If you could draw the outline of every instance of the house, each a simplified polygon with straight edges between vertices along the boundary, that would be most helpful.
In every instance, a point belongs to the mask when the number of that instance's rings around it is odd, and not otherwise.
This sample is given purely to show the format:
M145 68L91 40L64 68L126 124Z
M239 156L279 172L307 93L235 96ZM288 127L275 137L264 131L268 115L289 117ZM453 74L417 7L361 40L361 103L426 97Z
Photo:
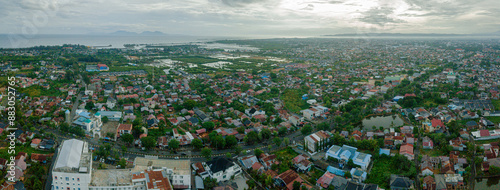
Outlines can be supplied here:
M435 179L431 176L426 176L423 180L423 190L437 190L436 188L436 184Z
M414 184L413 180L410 180L409 178L396 175L392 174L390 178L390 189L393 190L407 190L414 189Z
M449 143L453 148L453 150L458 151L464 151L464 149L466 149L465 141L463 141L463 139L459 137L456 138L451 140L450 139Z
M116 136L117 138L124 134L132 134L132 128L133 128L132 124L119 124L117 129Z
M359 165L363 170L366 170L371 161L371 159L372 155L364 153L359 152L358 153L357 148L346 145L341 146L334 145L329 149L328 149L325 155L325 159L329 160L328 159L328 157L332 157L335 158L344 163L347 163L349 159L352 159L354 163L355 164Z
M282 188L286 187L287 190L293 190L293 183L297 181L297 182L302 183L304 180L294 171L290 169L282 173L274 178L274 182L277 187L281 187Z
M400 149L399 153L402 155L406 156L409 160L413 160L414 159L413 146L414 145L409 144L405 144L401 146Z
M254 155L250 155L252 156L248 156L240 158L239 161L243 166L246 169L248 169L252 167L255 163L259 162L256 156Z
M205 171L205 172L201 174L202 178L210 177L214 178L219 182L230 180L233 177L241 174L242 173L241 169L238 165L224 157L218 157L211 160L212 161L204 162L203 164Z
M336 174L332 180L330 185L334 187L334 189L339 189L343 190L346 189L348 182L349 181L345 178L337 175Z
M358 182L364 182L362 181L366 180L367 176L367 172L366 172L359 168L352 168L350 171L350 173L352 177L352 179L356 180Z
M310 157L304 154L301 154L293 158L292 162L294 166L297 170L299 172L305 172L303 173L310 171L311 165L312 167L312 162L309 161L309 159Z
M295 115L291 115L288 119L289 122L290 120L290 124L291 122L294 126L298 126L304 121L304 117Z
M328 112L328 108L325 108L327 107L316 105L318 106L314 106L308 109L303 110L299 111L303 114L303 117L309 120L311 120L317 117L323 116L324 114Z
M323 189L327 189L330 185L332 181L335 176L335 175L327 171L328 172L326 172L317 180L316 185L317 186Z
M112 109L116 106L117 100L111 97L108 97L106 104L107 107L111 109Z
M423 139L422 143L423 147L423 149L433 149L434 145L433 141L428 137L426 135Z
M30 146L33 148L38 148L39 144L41 143L41 139L37 138L36 138L32 140Z
M329 132L322 130L307 136L304 139L304 148L312 155L313 155L319 151L323 150L323 149L327 148L327 144L330 140L330 139L333 135Z
M277 156L274 154L269 155L269 154L266 153L264 154L265 153L261 154L259 159L263 166L267 169L271 168L272 165L275 164L275 160Z
M53 155L54 154L44 154L32 153L31 156L31 161L41 163L46 163L48 159L49 160Z
M445 127L443 123L440 119L435 118L431 120L431 126L430 128L426 128L426 131L430 132L434 132L432 131L437 130Z

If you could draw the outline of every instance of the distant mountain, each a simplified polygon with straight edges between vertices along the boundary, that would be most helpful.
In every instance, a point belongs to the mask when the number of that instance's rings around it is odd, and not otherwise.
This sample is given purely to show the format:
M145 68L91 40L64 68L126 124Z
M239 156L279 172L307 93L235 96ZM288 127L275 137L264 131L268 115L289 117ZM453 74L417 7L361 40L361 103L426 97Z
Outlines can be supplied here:
M325 35L326 36L358 36L385 37L411 37L409 36L418 37L423 37L442 36L463 36L463 34L447 34L427 33L345 33L347 34L343 34Z
M153 36L166 35L166 34L159 31L155 31L153 32L149 31L145 31L141 33L140 34L140 35Z
M351 37L402 37L457 37L478 36L500 36L500 31L496 31L498 32L488 33L464 34L450 34L430 33L349 33L343 34L323 35L324 36L339 36L346 37L344 36Z
M134 32L130 32L121 30L111 33L108 34L113 35L128 36L134 36L138 35L138 34Z

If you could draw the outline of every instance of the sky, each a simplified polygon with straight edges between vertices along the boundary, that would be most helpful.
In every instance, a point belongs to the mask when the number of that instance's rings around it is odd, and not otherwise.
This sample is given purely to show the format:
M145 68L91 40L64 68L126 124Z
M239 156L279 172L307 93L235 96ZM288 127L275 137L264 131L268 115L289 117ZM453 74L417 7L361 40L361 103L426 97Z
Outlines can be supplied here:
M348 33L451 33L455 34L488 33L500 31L500 0L14 0L0 0L0 34L87 34L110 33L120 30L135 32L158 31L169 34L178 34L200 36L279 36L288 37L313 36Z

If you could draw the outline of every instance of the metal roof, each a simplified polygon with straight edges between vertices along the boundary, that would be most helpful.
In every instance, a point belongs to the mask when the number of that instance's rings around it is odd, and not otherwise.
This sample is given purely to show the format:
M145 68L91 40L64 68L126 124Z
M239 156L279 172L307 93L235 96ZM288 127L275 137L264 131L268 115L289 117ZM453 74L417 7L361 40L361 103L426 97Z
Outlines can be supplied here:
M72 140L68 140L64 141L56 163L55 168L61 168L65 167L72 168L78 168L79 166L80 161L84 143L83 141L75 139L70 139Z

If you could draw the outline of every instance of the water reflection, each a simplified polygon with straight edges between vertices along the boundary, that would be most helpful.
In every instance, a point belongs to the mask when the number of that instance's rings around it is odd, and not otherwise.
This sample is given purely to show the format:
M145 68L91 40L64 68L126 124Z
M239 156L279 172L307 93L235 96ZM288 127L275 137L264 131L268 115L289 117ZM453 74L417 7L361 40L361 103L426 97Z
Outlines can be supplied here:
M393 115L389 116L379 116L368 118L362 120L362 125L365 130L371 131L374 129L372 128L374 125L377 131L380 127L383 127L385 129L393 127L396 127L404 125L404 121L397 115Z
M475 184L476 189L500 189L500 183L499 185L500 179L500 177L491 177L493 178L488 178L476 179L476 186Z

